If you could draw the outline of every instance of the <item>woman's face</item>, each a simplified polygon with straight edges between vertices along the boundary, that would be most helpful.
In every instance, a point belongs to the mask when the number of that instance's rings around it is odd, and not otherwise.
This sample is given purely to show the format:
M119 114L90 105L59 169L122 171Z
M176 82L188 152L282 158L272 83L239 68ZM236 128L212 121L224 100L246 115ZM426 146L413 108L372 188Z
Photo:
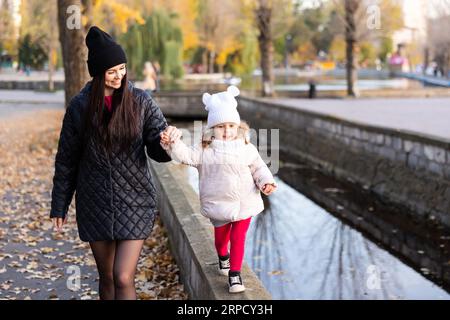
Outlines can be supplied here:
M224 140L233 140L237 138L238 132L238 125L234 123L223 123L213 127L214 132L213 133L215 139Z
M105 73L105 85L108 87L115 89L119 89L121 86L121 82L126 73L126 64L121 64L107 70Z

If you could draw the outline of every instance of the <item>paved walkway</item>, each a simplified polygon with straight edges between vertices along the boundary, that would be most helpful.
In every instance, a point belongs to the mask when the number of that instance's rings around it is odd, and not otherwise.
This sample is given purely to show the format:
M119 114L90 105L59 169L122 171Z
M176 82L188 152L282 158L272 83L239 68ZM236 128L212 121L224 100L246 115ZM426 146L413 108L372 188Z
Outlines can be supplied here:
M343 119L355 122L388 128L397 129L433 136L450 140L450 98L417 98L411 99L405 98L377 99L314 99L310 100L306 99L297 99L277 98L275 99L262 99L264 100L290 106L301 109L334 116Z
M73 198L69 211L69 220L62 233L55 233L48 215L50 210L52 182L55 155L64 109L62 104L38 103L28 105L23 103L0 103L0 299L98 299L98 276L94 260L88 244L79 240L75 219L75 202ZM139 260L136 278L136 288L139 299L187 299L179 279L179 270L170 252L167 234L158 217L151 236L146 241Z
M42 92L27 90L0 90L0 119L2 118L21 115L28 112L33 111L35 112L45 110L52 110L59 109L63 110L64 106L64 91L58 91L53 93L47 92Z
M19 102L36 103L58 103L63 104L65 98L64 91L48 92L43 92L28 90L0 90L0 103L14 102L15 103Z
M0 81L19 81L23 82L30 81L48 81L48 71L31 71L30 75L27 76L24 72L17 72L13 70L9 69L0 69ZM64 74L63 70L59 70L53 74L53 81L64 81Z

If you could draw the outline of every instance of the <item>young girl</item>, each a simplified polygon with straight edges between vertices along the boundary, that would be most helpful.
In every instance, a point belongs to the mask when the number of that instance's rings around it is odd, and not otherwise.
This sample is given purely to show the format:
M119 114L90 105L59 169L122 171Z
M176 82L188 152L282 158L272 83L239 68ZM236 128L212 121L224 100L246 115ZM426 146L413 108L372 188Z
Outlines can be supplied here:
M251 218L264 210L263 202L260 194L260 190L268 196L277 188L274 179L269 169L260 156L256 147L249 142L248 136L249 128L247 124L240 120L235 97L240 93L236 86L230 86L226 91L211 95L206 92L203 96L203 102L208 112L207 127L200 144L188 148L180 139L182 132L174 127L168 127L161 135L161 146L169 153L173 160L196 167L199 172L199 185L201 208L201 213L210 219L214 226L215 244L219 259L219 272L224 275L228 275L229 293L237 293L245 290L240 273L244 255L244 248L246 235Z

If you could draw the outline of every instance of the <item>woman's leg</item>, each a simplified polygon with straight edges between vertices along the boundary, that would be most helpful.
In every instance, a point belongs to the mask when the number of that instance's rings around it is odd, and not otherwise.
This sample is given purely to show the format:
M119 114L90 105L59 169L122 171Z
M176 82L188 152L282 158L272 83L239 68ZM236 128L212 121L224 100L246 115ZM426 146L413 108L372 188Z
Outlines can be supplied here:
M230 249L230 272L240 272L244 256L244 251L246 236L248 229L250 224L251 218L246 219L238 221L232 223L231 230L230 240L231 244Z
M228 256L228 245L230 241L231 222L227 224L219 227L215 227L214 229L215 239L215 244L216 250L219 256L222 257Z
M116 252L114 263L114 270L113 270L115 290L115 300L136 300L135 281L135 274L138 261L142 248L144 240L121 240L117 241Z
M113 270L115 251L116 245L115 241L95 241L89 243L95 259L99 276L99 295L101 300L114 300L115 296L114 284L113 277Z

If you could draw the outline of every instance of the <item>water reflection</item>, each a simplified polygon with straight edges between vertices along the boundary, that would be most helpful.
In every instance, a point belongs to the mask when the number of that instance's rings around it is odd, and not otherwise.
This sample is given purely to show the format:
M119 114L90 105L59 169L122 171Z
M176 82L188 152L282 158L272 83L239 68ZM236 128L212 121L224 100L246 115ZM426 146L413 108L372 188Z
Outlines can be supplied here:
M254 218L249 230L246 246L245 259L275 299L450 299L450 294L437 284L443 284L449 287L450 257L450 238L445 231L423 228L402 214L400 209L386 207L365 191L327 177L303 164L298 163L281 153L280 157L285 160L279 172L282 179L276 177L279 188L272 196L264 198L266 210ZM198 174L196 169L182 166L187 170L188 182L198 194ZM177 122L178 127L193 129L192 122ZM309 199L320 200L321 207Z
M358 231L347 225L277 178L279 189L269 199L269 205L265 211L254 218L249 230L246 247L245 259L275 299L449 299L450 295L444 290L404 263L387 251L381 248ZM189 182L198 193L198 175L195 169L188 167L189 173Z
M246 260L255 271L273 296L279 299L449 299L449 294L400 261L395 257L366 238L359 232L346 225L286 184L278 179L279 187L277 194L269 197L271 205L269 209L256 217L250 230L247 246Z

